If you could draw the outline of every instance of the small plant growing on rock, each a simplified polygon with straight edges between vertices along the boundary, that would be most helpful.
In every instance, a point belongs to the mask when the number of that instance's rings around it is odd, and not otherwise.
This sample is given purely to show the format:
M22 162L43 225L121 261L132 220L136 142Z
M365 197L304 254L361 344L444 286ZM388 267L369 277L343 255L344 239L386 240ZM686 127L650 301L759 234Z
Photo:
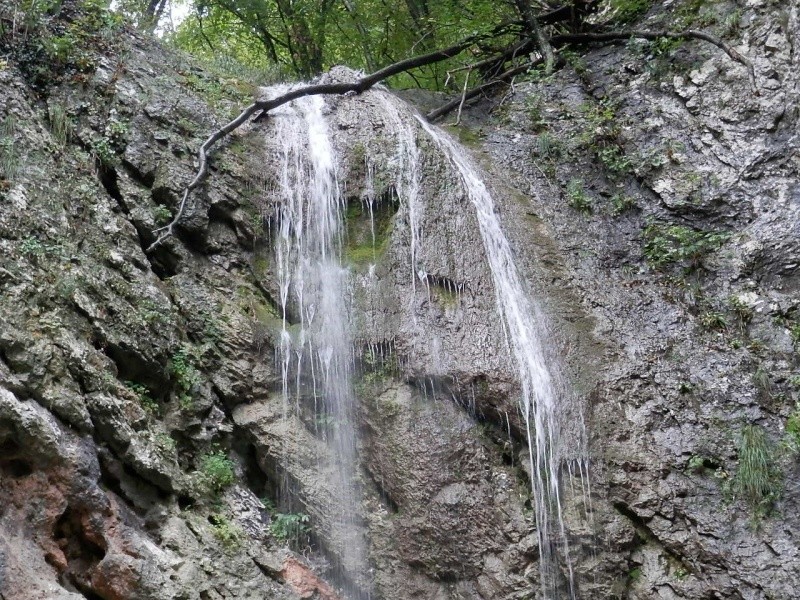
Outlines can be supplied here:
M704 463L705 461L704 457L699 455L692 455L688 461L687 470L693 473L699 473L703 471L705 467Z
M722 331L726 330L728 325L724 315L720 312L710 309L701 314L700 319L700 323L703 328L709 331Z
M221 450L217 450L208 453L202 456L200 462L200 478L209 490L214 494L218 494L223 490L233 484L236 480L233 461Z
M573 179L568 183L566 192L568 203L571 207L581 212L590 213L592 209L591 201L584 188L584 182L580 179Z
M154 438L157 445L164 450L169 453L174 453L177 449L177 441L167 433L157 433Z
M735 495L745 500L754 512L754 517L758 519L769 514L773 504L779 498L782 488L782 475L776 466L777 456L769 441L763 428L757 425L748 425L743 428L739 448L739 468L732 482L732 490Z
M800 323L794 323L790 328L790 334L795 344L800 344Z
M637 206L636 201L633 197L622 194L615 194L610 199L613 215L619 215L629 210L631 210Z
M789 416L786 423L783 443L785 447L791 454L796 455L800 452L800 403L797 403L793 411Z
M168 223L172 218L172 213L168 207L158 204L152 210L152 214L154 221L157 225L162 225Z
M22 163L20 155L18 154L15 142L16 120L12 114L0 121L0 181L13 182L21 167Z
M148 413L152 415L158 414L160 409L158 402L154 400L150 394L150 392L144 385L129 381L124 381L125 385L137 398L142 408Z
M45 254L46 250L45 246L36 237L29 237L24 239L20 245L19 249L22 254L31 258L36 258L41 257Z
M187 345L183 345L171 358L170 372L174 376L178 393L178 398L180 406L185 409L191 407L192 403L192 398L191 394L194 389L200 382L200 373L193 364L194 358L191 347Z
M672 265L681 265L692 271L699 268L705 256L721 247L729 237L729 233L718 231L701 231L684 226L653 222L646 226L643 233L644 241L644 255L647 261L657 268L662 268Z
M209 521L212 527L213 533L226 549L231 550L238 548L241 544L243 540L244 534L243 530L223 515L217 513L209 516Z
M73 134L74 128L74 124L71 120L65 108L59 104L51 104L48 110L48 118L51 132L56 143L63 148L70 140Z
M283 542L296 541L307 534L309 530L309 516L302 513L280 513L275 515L270 528L272 535L279 541Z

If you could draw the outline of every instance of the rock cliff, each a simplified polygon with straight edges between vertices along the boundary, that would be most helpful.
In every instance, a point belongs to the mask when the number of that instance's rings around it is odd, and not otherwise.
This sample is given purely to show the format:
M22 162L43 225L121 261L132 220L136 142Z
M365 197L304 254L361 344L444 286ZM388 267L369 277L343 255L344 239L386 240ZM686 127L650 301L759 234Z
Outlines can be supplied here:
M311 394L286 419L278 348L283 326L274 256L276 167L270 119L237 132L214 153L211 177L191 202L175 238L146 253L194 174L193 153L206 136L261 91L224 71L203 69L108 17L65 1L61 14L4 32L0 77L0 535L0 596L7 599L336 598L342 575L320 456L326 423L310 408ZM558 363L571 406L564 429L579 443L584 422L591 464L588 493L575 469L579 456L562 457L566 518L580 598L791 598L799 576L797 450L800 440L800 192L798 188L798 8L750 0L739 3L663 3L648 13L642 28L675 17L703 20L755 64L755 91L744 68L710 45L632 43L591 51L551 77L530 76L504 95L470 107L452 133L470 146L485 171L527 287L542 309L553 363ZM411 114L383 94L326 101L347 190L347 241L343 254L351 272L363 531L370 541L368 572L353 575L373 598L537 598L539 573L524 429L516 404L518 382L506 358L490 275L474 215L432 143L423 142L421 215L394 199L397 185L390 130ZM37 38L82 33L80 49L44 55ZM413 240L411 220L421 224L422 238ZM13 4L0 1L2 15L12 14ZM413 252L426 272L414 272Z

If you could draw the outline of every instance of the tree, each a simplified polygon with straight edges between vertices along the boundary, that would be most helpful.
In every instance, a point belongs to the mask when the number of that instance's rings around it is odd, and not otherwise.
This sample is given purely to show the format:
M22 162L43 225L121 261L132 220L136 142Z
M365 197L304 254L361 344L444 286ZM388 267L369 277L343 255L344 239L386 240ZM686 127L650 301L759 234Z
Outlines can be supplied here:
M755 93L758 94L753 67L749 61L721 40L707 33L688 29L676 32L631 30L618 32L581 32L582 18L577 18L573 4L568 12L557 9L561 15L554 21L567 23L573 31L550 36L544 32L541 25L554 19L551 12L542 16L530 15L522 21L522 30L526 35L507 46L492 50L493 54L467 65L468 70L479 69L484 73L484 82L468 91L465 86L460 101L452 101L426 115L429 120L434 120L489 88L538 65L545 65L545 74L565 61L556 61L556 52L561 48L584 45L616 43L636 38L648 40L701 40L720 48L734 61L746 67ZM214 145L252 118L265 119L272 110L295 99L310 95L355 93L360 94L388 78L447 61L464 54L468 50L480 58L492 42L506 34L505 26L501 24L488 33L475 34L447 48L396 62L350 83L314 84L295 88L277 98L257 101L247 107L234 119L211 134L198 151L199 168L195 177L185 189L178 211L170 223L157 231L162 233L146 250L151 251L171 236L182 216L191 193L200 186L208 175L208 154ZM528 0L514 0L521 10L528 11ZM510 67L500 73L495 73L509 63ZM514 64L520 54L523 58L518 64ZM581 5L588 6L592 0L588 0Z

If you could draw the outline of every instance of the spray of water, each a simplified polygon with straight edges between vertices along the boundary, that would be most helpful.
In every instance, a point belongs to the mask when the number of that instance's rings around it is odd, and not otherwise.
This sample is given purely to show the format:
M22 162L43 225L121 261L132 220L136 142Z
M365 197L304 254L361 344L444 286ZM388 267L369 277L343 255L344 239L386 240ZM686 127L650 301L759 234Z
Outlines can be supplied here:
M305 382L310 380L315 419L321 424L320 433L329 448L323 470L331 474L332 480L325 482L332 491L331 505L323 508L333 521L332 550L342 567L341 579L348 597L357 597L364 586L357 578L366 572L366 547L360 531L360 494L356 484L357 459L356 450L355 401L351 383L352 363L348 305L347 271L341 264L344 202L337 179L337 160L323 113L324 100L317 96L298 100L275 116L275 135L282 141L280 160L278 232L275 248L283 318L281 357L285 411L300 410L297 404L301 395L307 395ZM299 326L291 327L287 318L290 302L299 313ZM347 589L347 581L352 581L352 589Z

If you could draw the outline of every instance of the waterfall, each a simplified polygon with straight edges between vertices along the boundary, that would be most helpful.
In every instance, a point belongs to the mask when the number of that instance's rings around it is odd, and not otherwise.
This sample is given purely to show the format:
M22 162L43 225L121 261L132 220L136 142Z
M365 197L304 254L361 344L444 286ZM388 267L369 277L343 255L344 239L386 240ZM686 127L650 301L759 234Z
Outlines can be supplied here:
M328 450L320 470L332 479L326 484L334 491L323 509L335 521L326 544L341 566L340 580L348 597L359 597L370 589L360 490L357 484L359 467L355 396L353 391L354 337L362 333L353 323L353 281L363 286L375 285L374 264L367 275L354 276L342 263L346 202L339 179L340 168L324 112L327 104L319 95L296 100L272 115L280 170L277 186L275 256L283 324L279 351L285 415L302 410L299 404L313 398L314 414L334 424L320 432ZM424 282L430 299L427 244L434 239L434 226L423 244L424 224L433 211L423 185L425 174L421 140L434 149L437 164L446 167L430 185L455 186L475 216L485 258L479 253L463 266L484 273L485 289L482 313L472 312L481 321L494 302L501 327L478 327L475 347L488 348L491 342L498 347L497 356L486 358L492 365L511 366L520 387L519 407L527 434L528 459L538 543L542 597L546 600L577 598L563 510L559 469L566 459L565 438L573 439L571 454L582 456L576 463L582 486L587 482L582 419L579 436L561 435L569 399L561 392L557 369L547 363L541 314L526 290L495 209L494 200L466 153L449 137L406 109L398 99L379 89L364 94L380 111L389 139L372 134L389 164L381 166L383 179L400 202L409 230L406 240L411 284L403 293L408 301L401 310L414 325L405 329L407 361L415 362L418 350L426 356L415 363L418 372L444 376L461 357L439 365L439 335L424 312L431 303L417 297L417 278ZM375 231L372 219L374 165L371 157L363 165L374 247ZM436 274L436 283L452 294L461 294L465 285ZM566 461L566 470L571 477L573 465ZM474 326L462 338L473 335Z
M357 578L366 572L366 547L360 531L360 494L356 484L357 461L354 393L351 382L352 370L347 271L341 264L344 204L337 176L337 161L323 114L324 100L319 95L297 100L275 116L277 138L282 141L280 161L278 231L275 247L283 322L280 350L285 414L301 410L297 405L302 395L313 397L313 413L321 436L329 449L319 468L331 478L326 483L333 492L325 513L334 516L333 551L341 565L340 579L349 597L358 597L365 584ZM297 311L300 323L291 328L288 317L290 305ZM308 379L311 391L305 390Z
M540 569L544 598L552 599L559 596L557 567L560 559L568 570L568 595L575 599L575 588L560 495L559 467L561 443L557 386L547 364L541 341L542 336L537 326L538 310L527 296L515 263L513 253L495 210L493 198L463 149L417 115L420 125L446 156L458 173L467 196L475 209L481 236L492 274L497 309L502 319L505 337L519 377L521 388L520 408L527 428L527 437L540 557Z
M396 190L398 196L405 205L408 212L410 235L410 272L412 288L415 288L417 278L424 279L424 270L418 268L418 258L422 241L420 196L422 155L417 145L416 133L411 123L403 120L401 112L397 105L399 100L387 92L378 91L378 97L397 138L397 150L395 154L393 167Z

